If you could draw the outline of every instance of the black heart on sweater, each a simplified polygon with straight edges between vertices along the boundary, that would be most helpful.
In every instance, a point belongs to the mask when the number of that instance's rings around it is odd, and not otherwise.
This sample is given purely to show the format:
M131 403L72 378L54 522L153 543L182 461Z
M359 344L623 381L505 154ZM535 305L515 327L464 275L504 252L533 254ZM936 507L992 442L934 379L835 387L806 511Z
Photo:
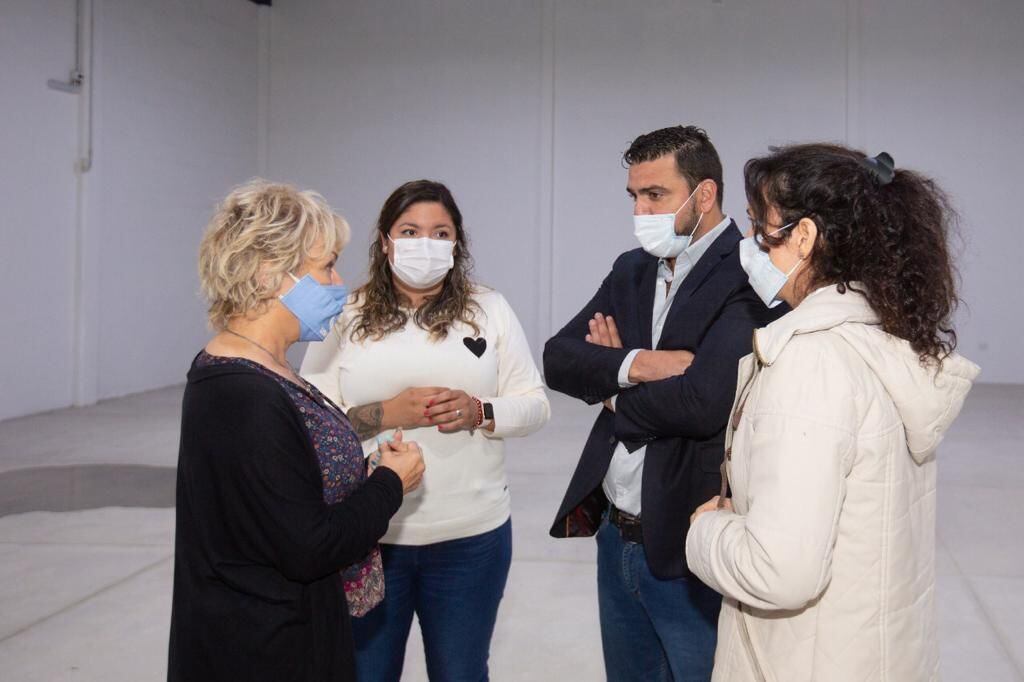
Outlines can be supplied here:
M463 340L464 345L475 355L479 358L484 354L487 344L486 339L482 337L474 339L470 337L465 337Z

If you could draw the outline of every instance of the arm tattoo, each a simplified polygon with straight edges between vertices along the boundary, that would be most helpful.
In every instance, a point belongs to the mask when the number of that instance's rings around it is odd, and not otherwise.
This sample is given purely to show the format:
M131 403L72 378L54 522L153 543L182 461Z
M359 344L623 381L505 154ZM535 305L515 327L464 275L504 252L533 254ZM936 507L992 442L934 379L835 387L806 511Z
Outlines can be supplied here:
M381 402L376 402L365 405L353 407L349 411L347 415L360 440L366 440L375 436L380 433L382 429L383 413L383 407Z

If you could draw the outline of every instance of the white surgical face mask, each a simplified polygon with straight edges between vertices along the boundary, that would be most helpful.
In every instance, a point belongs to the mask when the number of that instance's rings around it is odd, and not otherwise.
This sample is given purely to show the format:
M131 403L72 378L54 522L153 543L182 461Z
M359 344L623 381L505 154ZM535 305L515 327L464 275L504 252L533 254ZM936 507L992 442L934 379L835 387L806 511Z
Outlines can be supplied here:
M740 264L748 275L750 285L767 307L773 308L784 302L778 298L778 294L796 269L800 266L804 258L800 258L788 272L782 272L771 260L768 252L762 250L755 235L741 240L739 247ZM797 224L793 222L783 226L767 235L772 236Z
M394 258L391 266L394 273L407 285L416 289L430 288L443 280L454 265L454 242L442 239L422 238L403 238L396 241L389 237L394 251Z
M633 215L634 233L644 250L654 256L661 258L674 258L678 256L689 246L693 234L697 229L704 215L702 212L690 235L678 235L675 231L675 219L678 214L694 195L699 187L699 182L689 196L674 213L643 215Z

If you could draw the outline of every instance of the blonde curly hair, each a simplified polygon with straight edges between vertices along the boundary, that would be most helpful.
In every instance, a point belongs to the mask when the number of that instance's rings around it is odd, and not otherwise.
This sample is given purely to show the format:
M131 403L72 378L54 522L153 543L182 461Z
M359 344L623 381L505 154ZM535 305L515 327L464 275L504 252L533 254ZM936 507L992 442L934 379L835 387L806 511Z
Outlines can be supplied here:
M350 228L345 219L336 214L317 192L301 191L292 186L255 179L234 189L221 203L207 226L199 251L199 273L201 290L208 303L208 319L212 328L223 331L230 319L242 315L258 315L266 310L288 272L294 272L310 258L333 252L340 253L350 239Z

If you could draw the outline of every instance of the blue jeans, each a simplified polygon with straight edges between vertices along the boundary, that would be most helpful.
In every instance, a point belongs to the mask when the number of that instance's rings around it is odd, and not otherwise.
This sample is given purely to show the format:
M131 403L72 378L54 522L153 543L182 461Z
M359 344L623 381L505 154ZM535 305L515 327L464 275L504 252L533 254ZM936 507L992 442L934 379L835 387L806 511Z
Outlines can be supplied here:
M597 534L599 611L606 674L609 682L705 682L711 678L717 635L717 624L722 597L694 577L664 580L654 577L648 567L643 545L622 540L619 529L604 519Z
M385 599L364 617L353 619L356 649L357 679L361 682L396 682L400 679L413 615L417 615L423 637L428 677L435 682L479 682L488 680L489 647L511 562L511 520L496 529L479 535L421 546L381 545L385 580Z

